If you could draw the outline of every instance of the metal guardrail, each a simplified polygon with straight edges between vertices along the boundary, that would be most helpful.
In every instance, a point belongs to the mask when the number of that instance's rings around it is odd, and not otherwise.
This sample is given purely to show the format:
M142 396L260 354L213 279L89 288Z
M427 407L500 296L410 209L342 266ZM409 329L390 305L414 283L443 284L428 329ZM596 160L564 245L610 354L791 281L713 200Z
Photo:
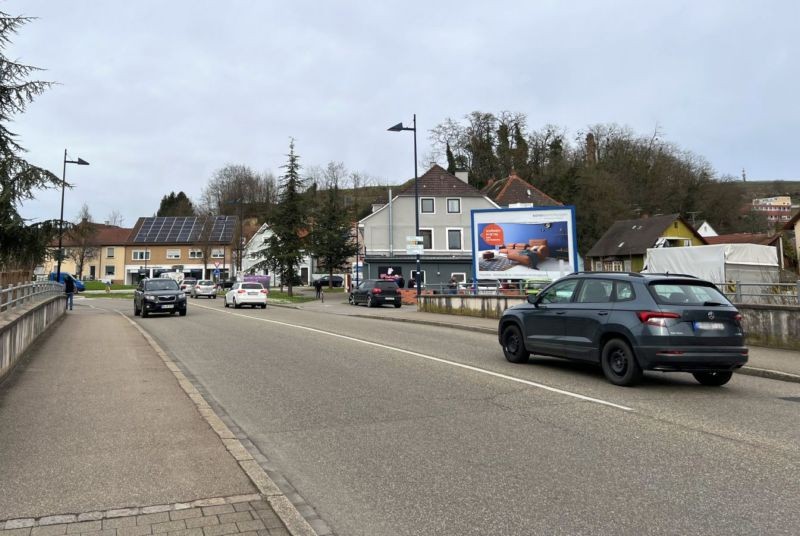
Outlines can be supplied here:
M0 312L4 313L12 311L16 307L42 300L48 297L64 294L64 285L56 282L49 281L45 282L37 282L23 283L15 285L8 285L8 287L0 289Z

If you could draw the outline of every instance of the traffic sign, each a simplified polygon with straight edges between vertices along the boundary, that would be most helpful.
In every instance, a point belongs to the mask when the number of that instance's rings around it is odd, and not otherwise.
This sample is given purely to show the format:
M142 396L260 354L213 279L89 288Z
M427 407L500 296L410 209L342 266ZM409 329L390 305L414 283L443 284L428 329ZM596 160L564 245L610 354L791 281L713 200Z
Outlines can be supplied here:
M215 261L214 264L215 268L219 268L220 267L220 263L219 261Z
M423 236L406 236L406 253L410 255L418 255L423 253Z
M219 269L215 269L213 273L213 274L215 277L219 277L221 274L220 270Z

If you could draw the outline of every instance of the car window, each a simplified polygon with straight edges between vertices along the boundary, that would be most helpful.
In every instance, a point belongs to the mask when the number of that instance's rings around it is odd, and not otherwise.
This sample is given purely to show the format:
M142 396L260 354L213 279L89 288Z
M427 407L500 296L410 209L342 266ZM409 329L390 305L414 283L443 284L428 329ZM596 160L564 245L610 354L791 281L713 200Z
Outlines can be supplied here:
M371 280L367 280L365 281L359 285L359 289L364 289L372 287L372 286L374 283L375 282Z
M585 279L581 287L577 297L576 302L581 303L606 303L610 302L612 287L613 289L613 282L608 280L594 279Z
M576 287L579 281L578 279L570 279L572 280L562 281L555 284L540 294L540 302L545 304L550 303L565 303L570 302L574 293Z
M209 285L213 285L213 282L209 280L202 280L198 282L198 285L209 286Z
M657 302L669 305L702 305L708 302L729 305L730 303L721 292L714 287L700 282L656 282L649 285Z
M632 285L628 282L624 281L616 281L615 284L615 301L619 302L622 301L629 301L634 299L635 295Z
M241 287L241 288L248 289L263 289L263 286L259 283L243 283Z
M395 282L389 281L378 281L376 284L377 288L384 289L394 289L398 288L398 286Z
M145 290L151 291L174 290L179 290L177 283L173 280L166 279L160 280L153 279L145 282Z

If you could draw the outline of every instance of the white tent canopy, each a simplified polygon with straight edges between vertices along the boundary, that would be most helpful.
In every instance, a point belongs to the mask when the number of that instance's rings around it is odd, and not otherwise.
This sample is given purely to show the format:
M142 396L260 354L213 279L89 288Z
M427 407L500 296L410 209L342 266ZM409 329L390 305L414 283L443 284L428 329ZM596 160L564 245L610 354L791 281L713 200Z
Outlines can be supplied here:
M752 244L721 244L715 245L669 248L649 248L647 252L644 272L657 273L671 273L692 275L718 284L737 281L746 283L777 282L779 275L778 253L776 247Z

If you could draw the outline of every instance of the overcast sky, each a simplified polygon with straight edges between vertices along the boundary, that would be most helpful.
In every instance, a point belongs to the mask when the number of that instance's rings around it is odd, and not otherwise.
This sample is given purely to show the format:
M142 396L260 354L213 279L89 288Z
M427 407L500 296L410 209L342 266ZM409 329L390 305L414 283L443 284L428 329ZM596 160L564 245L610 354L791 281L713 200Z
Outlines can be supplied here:
M323 1L10 0L0 3L0 11L39 17L16 36L8 56L45 69L42 78L60 83L37 99L13 126L31 162L61 175L63 151L91 162L90 167L68 165L65 219L74 220L85 201L96 222L118 210L127 226L156 211L163 195L179 190L196 200L215 170L232 163L279 174L292 136L303 165L323 165L332 160L396 185L413 176L412 133L387 133L386 128L417 113L420 156L429 150L428 130L449 117L457 120L473 110L526 112L532 129L550 123L565 127L571 135L591 124L616 122L644 135L658 127L664 139L707 159L719 175L747 172L748 180L800 179L795 137L800 117L798 102L800 1L541 1ZM22 216L38 220L59 217L60 191L45 191L23 205Z

